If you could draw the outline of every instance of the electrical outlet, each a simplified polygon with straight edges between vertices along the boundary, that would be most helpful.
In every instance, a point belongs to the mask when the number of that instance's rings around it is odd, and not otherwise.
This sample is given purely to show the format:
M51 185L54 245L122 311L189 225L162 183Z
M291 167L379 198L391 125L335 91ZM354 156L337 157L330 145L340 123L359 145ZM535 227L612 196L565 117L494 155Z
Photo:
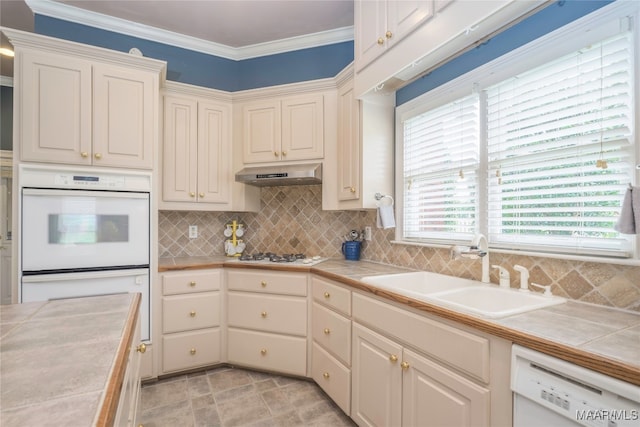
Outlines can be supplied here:
M198 229L197 225L190 225L189 228L189 237L190 239L194 239L198 237Z
M365 228L364 226L364 240L367 241L371 241L372 237L372 230L370 226L366 226Z

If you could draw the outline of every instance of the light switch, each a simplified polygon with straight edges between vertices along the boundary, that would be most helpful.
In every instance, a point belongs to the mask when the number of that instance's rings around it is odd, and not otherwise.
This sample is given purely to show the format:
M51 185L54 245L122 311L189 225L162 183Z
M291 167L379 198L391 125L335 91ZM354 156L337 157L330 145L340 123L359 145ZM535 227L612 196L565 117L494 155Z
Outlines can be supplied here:
M190 225L189 228L189 238L192 239L197 238L198 236L198 229L197 225Z

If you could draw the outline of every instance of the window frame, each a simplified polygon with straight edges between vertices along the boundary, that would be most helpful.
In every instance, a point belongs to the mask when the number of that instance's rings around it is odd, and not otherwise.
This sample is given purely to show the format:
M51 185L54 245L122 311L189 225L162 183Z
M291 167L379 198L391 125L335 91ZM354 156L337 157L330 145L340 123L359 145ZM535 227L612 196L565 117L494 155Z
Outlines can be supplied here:
M398 221L394 243L434 247L448 247L452 245L470 243L453 240L419 239L407 239L403 237L404 199L403 122L407 119L461 98L480 88L485 88L518 74L575 51L588 44L597 42L620 30L621 26L627 21L633 30L632 35L635 46L640 46L640 7L634 2L617 2L592 13L510 52L503 55L401 105L396 108L395 190ZM631 256L627 258L611 257L606 255L540 251L536 249L517 249L491 248L498 252L524 254L558 258L609 262L639 264L640 233L632 241ZM488 190L481 177L478 187L478 232L488 235ZM640 163L640 84L636 84L633 89L634 108L633 129L635 165ZM488 163L486 129L484 123L480 128L480 165L478 171L478 176L486 178ZM640 76L640 49L636 49L633 61L633 80L638 83ZM632 184L636 186L639 180L640 169L636 166ZM481 99L481 116L485 117L484 104L484 91L480 89ZM631 17L630 23L627 17Z

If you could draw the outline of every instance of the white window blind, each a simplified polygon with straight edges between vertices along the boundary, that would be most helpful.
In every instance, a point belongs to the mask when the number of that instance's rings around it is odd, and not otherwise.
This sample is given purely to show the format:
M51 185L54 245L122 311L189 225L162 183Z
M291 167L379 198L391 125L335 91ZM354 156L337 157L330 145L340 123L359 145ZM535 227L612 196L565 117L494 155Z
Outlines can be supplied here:
M633 74L632 37L630 33L623 33L486 89L488 170L488 237L492 247L501 247L620 256L628 256L631 249L631 239L614 231L613 226L618 217L623 194L633 174Z
M478 200L477 189L479 141L479 96L475 94L411 118L403 122L404 150L403 238L409 240L433 239L449 239L469 241L476 230Z

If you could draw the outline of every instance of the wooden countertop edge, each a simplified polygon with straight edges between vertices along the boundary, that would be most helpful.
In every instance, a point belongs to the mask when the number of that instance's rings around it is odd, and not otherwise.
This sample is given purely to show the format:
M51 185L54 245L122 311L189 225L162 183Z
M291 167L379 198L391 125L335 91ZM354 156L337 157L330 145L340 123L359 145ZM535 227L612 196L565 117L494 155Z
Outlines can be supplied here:
M195 270L213 268L220 268L228 266L224 261L222 262L215 262L199 264L183 265L175 265L171 266L167 265L163 265L158 267L158 272L180 271L189 270Z
M117 350L112 372L108 380L104 396L95 425L99 427L106 426L113 426L119 402L130 350L135 333L134 328L137 322L141 300L141 294L136 293L133 300L128 314L123 333L123 337Z
M514 330L479 318L413 299L393 292L370 286L356 279L351 279L338 274L313 268L312 273L382 297L440 317L460 323L473 328L558 358L636 385L640 385L640 369L632 365L574 347L563 345L557 342L526 333Z

